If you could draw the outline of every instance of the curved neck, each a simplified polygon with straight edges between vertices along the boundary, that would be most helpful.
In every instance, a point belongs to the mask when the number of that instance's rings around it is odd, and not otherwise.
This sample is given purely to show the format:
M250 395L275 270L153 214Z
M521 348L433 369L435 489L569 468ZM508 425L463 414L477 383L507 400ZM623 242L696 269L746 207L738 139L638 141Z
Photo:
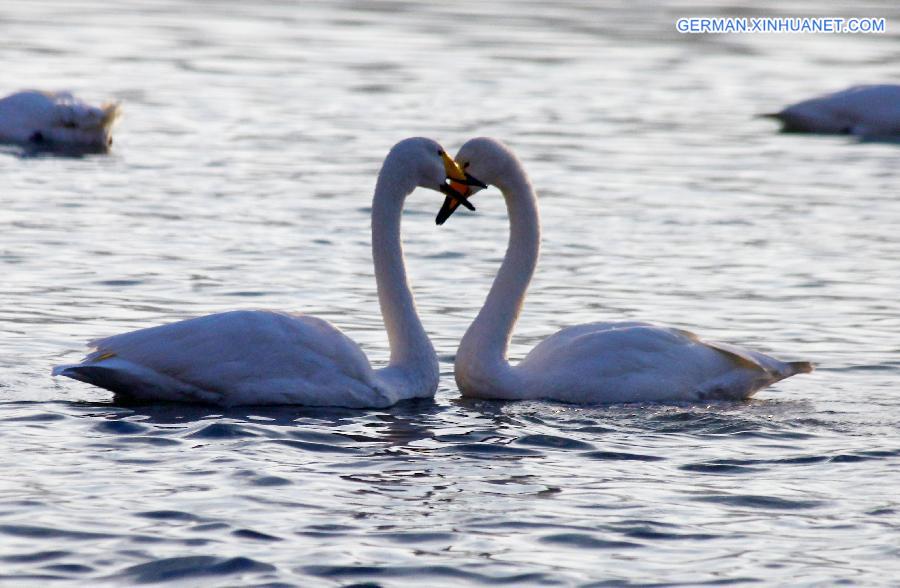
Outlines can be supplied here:
M438 366L436 354L418 316L413 296L408 284L400 236L401 214L406 197L415 186L407 186L399 178L393 178L383 170L377 182L372 207L372 250L379 303L391 350L389 367L381 370L381 375L405 381L393 381L393 385L405 384L411 380L420 381L425 378L437 380Z
M462 339L457 355L456 365L461 388L465 388L467 379L477 380L483 394L486 382L491 382L493 396L501 398L516 391L517 384L507 358L508 346L539 256L540 242L540 225L536 199L533 189L522 168L517 165L501 188L506 203L510 226L510 233L506 254L482 308Z

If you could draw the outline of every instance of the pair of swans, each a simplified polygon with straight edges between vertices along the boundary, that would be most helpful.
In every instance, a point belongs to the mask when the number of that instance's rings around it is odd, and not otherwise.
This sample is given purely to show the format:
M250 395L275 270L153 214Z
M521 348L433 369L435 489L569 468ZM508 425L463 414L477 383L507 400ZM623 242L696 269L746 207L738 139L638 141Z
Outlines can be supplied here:
M19 144L35 149L48 150L78 150L84 152L106 152L112 143L111 130L120 112L118 104L108 103L98 107L89 105L67 92L45 92L31 90L15 93L0 100L0 141Z
M400 238L401 214L405 199L417 187L435 189L447 194L436 222L441 225L461 203L471 208L468 197L487 183L497 186L505 197L511 226L507 253L484 305L460 343L455 366L456 380L464 396L500 399L546 399L583 403L744 399L778 380L813 369L808 362L787 363L730 345L703 342L689 332L635 322L586 324L564 329L542 342L515 367L506 360L508 344L539 255L540 233L536 196L515 154L499 142L482 137L464 144L454 162L434 140L414 138L399 142L388 154L377 179L372 208L372 245L378 296L391 350L388 366L374 370L360 347L330 323L311 316L265 311L225 312L126 333L90 342L94 350L82 363L55 367L54 373L105 388L130 400L206 402L225 406L256 404L297 404L318 406L385 407L403 399L432 397L438 386L439 371L436 353L420 321L406 277Z

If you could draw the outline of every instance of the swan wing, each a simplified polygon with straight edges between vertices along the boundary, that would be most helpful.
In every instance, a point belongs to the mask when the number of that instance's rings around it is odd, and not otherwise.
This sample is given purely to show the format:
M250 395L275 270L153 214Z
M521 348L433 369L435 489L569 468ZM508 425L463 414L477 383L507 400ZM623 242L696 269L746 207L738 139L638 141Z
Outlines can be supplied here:
M540 389L553 391L553 398L575 402L622 402L700 400L713 398L734 399L747 398L760 389L788 376L812 370L807 362L786 363L757 352L726 344L705 342L689 331L636 322L619 323L590 323L564 329L538 344L515 369L527 371L527 379L537 381Z
M310 316L266 311L234 311L205 316L99 339L89 343L95 349L81 364L56 367L53 374L67 376L109 389L121 396L142 401L164 400L213 403L225 406L256 404L296 404L358 407L390 405L392 401L375 385L373 370L359 346L327 321Z

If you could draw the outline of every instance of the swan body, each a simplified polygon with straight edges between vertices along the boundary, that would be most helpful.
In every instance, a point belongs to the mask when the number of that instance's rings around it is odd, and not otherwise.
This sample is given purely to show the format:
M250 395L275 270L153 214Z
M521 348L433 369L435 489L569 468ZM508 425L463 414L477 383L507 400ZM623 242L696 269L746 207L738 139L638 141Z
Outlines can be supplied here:
M99 107L89 105L67 92L45 92L31 90L15 93L0 100L0 141L21 144L42 149L78 149L101 152L106 151L112 142L111 133L112 127L120 112L119 104L104 104Z
M783 362L757 352L722 343L704 342L690 332L638 322L597 322L565 328L541 342L514 367L507 360L507 347L539 255L540 229L536 197L524 170L510 149L490 138L471 139L460 149L456 160L473 176L502 190L510 218L510 236L507 252L482 309L465 334L459 346L455 362L455 378L463 396L499 399L546 399L576 403L607 403L664 401L688 401L749 398L760 389L792 375L812 371L809 362Z
M381 390L374 371L359 346L327 321L311 316L259 310L242 310L215 314L139 330L92 341L90 345L97 349L79 365L57 367L54 373L97 385L140 401L185 401L227 405L257 404L263 399L272 404L333 405L355 407L392 405L389 391Z
M277 404L352 407L385 407L404 399L433 396L438 384L438 359L418 317L406 277L399 231L404 200L418 186L444 190L451 160L436 142L421 137L403 140L390 151L379 175L372 206L372 246L379 300L391 348L391 359L387 367L374 370L360 347L329 322L308 315L246 310L220 313L144 329L92 341L93 352L80 363L55 367L52 374L70 377L113 391L121 399L136 401L173 401L209 403L223 406Z
M803 101L785 108L777 113L766 115L782 122L782 131L827 134L847 134L863 137L880 137L900 135L900 85L861 85L823 96Z
M613 403L643 401L686 401L716 399L741 399L749 397L759 389L795 373L796 367L759 353L720 343L704 342L688 331L637 322L605 323L600 322L580 325L563 329L540 343L518 364L518 368L536 376L538 381L522 388L531 392L535 398L547 397L573 403L597 403L600 390L597 384L603 383L602 402Z

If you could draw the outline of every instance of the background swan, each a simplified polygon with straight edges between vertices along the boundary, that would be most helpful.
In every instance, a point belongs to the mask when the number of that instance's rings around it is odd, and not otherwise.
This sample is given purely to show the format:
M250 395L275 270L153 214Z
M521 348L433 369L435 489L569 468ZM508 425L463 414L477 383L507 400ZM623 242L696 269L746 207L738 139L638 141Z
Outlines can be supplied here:
M97 107L89 105L67 92L45 92L30 90L15 93L0 100L0 141L23 144L43 149L81 149L87 151L105 152L112 143L111 130L120 112L119 104L108 103Z
M505 199L510 221L510 234L507 252L481 311L466 332L458 348L455 363L455 377L463 396L503 399L548 399L579 403L597 403L750 398L757 390L792 375L812 371L808 362L781 362L766 355L725 344L704 342L688 331L636 322L600 322L567 327L541 342L514 368L507 360L507 348L539 255L540 227L536 196L520 163L509 149L493 139L479 138L468 141L460 150L456 160L471 176L500 188ZM436 221L441 225L456 207L450 195Z
M377 181L372 206L372 248L379 301L391 348L390 362L386 368L374 370L360 347L330 323L312 316L266 311L237 311L215 314L99 339L89 343L95 350L81 364L57 366L52 372L108 389L125 398L142 401L176 401L212 403L227 406L254 404L293 404L353 407L386 407L402 399L433 396L438 384L438 359L418 316L407 280L400 238L401 214L405 199L417 186L448 192L446 177L460 177L461 171L434 140L411 137L394 146L385 159Z
M875 137L900 135L900 85L861 85L823 96L807 100L787 107L777 113L764 115L781 121L783 131L831 134L848 134L864 137Z

